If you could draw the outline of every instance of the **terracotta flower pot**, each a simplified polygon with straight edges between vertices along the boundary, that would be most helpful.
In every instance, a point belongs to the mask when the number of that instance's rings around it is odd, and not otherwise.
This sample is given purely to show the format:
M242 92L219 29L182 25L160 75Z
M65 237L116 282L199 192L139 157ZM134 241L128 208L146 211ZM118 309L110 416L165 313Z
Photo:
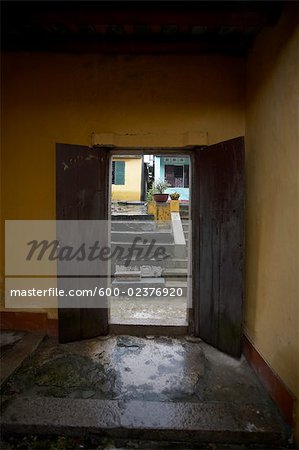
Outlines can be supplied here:
M167 202L169 194L164 194L164 193L162 194L156 193L152 195L154 196L153 197L156 202Z

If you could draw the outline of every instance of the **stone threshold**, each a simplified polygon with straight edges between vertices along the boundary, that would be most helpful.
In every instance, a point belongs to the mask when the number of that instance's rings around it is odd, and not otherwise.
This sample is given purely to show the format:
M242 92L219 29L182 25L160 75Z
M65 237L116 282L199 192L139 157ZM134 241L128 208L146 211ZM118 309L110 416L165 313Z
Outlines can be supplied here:
M188 334L188 325L186 321L182 321L178 324L174 325L167 325L159 323L153 324L145 324L143 320L133 319L131 323L127 320L121 324L120 321L110 321L109 326L109 334L116 335L127 335L143 337L148 335L155 336L184 336Z
M36 434L54 434L76 436L84 434L97 434L119 438L162 440L170 440L194 442L244 443L249 444L275 443L276 445L286 443L289 436L289 431L276 413L270 411L266 407L240 403L220 402L187 403L179 402L133 401L126 402L114 400L77 399L34 397L23 397L10 401L4 410L1 421L2 432L8 434L13 433Z

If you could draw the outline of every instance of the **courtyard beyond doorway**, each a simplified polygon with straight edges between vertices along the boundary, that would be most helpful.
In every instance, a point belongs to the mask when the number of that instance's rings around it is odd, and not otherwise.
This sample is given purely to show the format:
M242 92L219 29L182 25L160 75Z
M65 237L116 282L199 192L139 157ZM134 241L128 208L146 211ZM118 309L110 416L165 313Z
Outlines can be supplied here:
M188 323L188 310L191 306L191 287L189 269L189 263L191 250L190 213L190 195L189 191L190 179L190 157L185 155L181 156L143 155L113 155L111 165L111 246L113 251L120 246L128 251L136 247L129 262L115 258L111 265L112 292L121 292L110 299L110 324L143 325L186 327ZM156 257L154 251L164 251L164 255ZM139 255L141 251L148 252L145 257Z

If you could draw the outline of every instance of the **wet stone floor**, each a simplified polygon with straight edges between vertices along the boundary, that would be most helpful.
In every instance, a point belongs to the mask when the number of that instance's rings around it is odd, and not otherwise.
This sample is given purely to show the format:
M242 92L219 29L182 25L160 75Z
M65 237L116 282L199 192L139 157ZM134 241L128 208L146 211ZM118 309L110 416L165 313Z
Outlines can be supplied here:
M242 412L242 404L251 404L258 413L260 408L266 407L269 411L274 409L273 404L244 358L237 360L218 351L196 338L190 337L173 338L148 336L143 338L128 336L109 336L66 344L59 344L55 338L46 338L38 348L6 382L2 387L2 405L4 409L17 399L29 400L39 397L45 397L67 399L86 399L117 400L118 404L125 405L133 400L168 402L234 402ZM8 450L22 449L27 450L105 449L140 450L160 449L177 450L188 449L217 450L258 450L281 449L286 447L255 445L218 444L164 441L133 440L125 438L114 438L86 433L76 437L59 435L23 435L19 434L5 435L0 443L1 448ZM10 336L12 342L18 336Z
M139 324L137 323L146 324L150 323L153 324L178 326L187 325L187 298L178 297L167 299L159 298L155 299L149 298L124 298L112 297L110 301L110 317L113 323Z
M16 343L22 340L22 338L28 333L21 331L11 331L5 330L0 333L0 354L1 358L14 347Z
M123 401L137 400L171 402L227 401L260 405L271 405L270 400L244 358L237 360L222 353L195 338L147 337L112 336L67 344L58 344L56 338L48 338L40 346L9 379L1 389L6 401L17 396L37 396L69 398L117 399Z

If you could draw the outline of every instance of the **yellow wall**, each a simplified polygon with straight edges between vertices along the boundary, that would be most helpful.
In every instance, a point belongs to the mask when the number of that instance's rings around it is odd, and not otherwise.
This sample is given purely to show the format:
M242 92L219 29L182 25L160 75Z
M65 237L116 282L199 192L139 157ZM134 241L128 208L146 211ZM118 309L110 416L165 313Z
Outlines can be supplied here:
M248 335L256 348L293 394L299 399L299 335L298 262L299 258L298 237L298 154L299 146L298 133L299 129L298 116L299 88L299 46L298 19L293 8L285 13L276 27L262 32L258 37L249 57L248 66L247 112L246 117L247 216L246 232L247 238L246 297L245 326ZM297 405L297 436L299 439L299 411Z
M172 133L199 132L208 132L210 144L244 134L244 81L245 61L241 58L218 56L125 56L57 54L49 53L12 53L2 56L2 134L1 138L2 154L2 176L3 218L8 219L55 219L55 146L56 142L86 145L90 145L92 133L119 133L128 136L127 144L138 134L155 133L166 136L170 134L173 143ZM4 251L2 250L2 275L4 264ZM2 232L2 244L5 237Z
M135 159L131 158L113 158L113 161L125 161L125 185L112 185L112 200L115 201L119 200L128 201L141 201L141 187L142 165L142 158Z

